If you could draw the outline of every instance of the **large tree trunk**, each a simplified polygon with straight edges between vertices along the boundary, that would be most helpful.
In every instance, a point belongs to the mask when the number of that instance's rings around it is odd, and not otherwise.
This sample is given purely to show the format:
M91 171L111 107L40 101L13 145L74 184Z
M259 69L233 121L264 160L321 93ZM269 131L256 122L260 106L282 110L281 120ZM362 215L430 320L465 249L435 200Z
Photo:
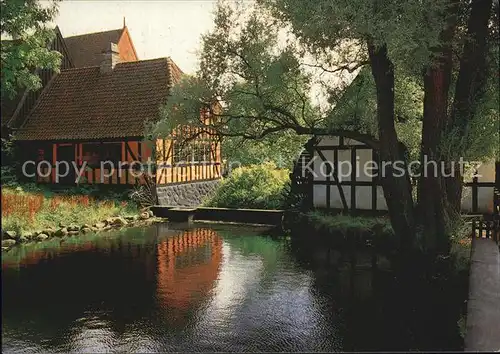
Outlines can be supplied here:
M423 227L423 249L431 256L449 253L449 239L447 229L448 215L447 208L446 185L443 174L450 167L447 160L441 153L442 137L449 118L448 109L449 95L448 95L451 82L452 66L452 51L451 46L456 20L456 6L450 6L446 26L440 35L442 43L440 47L433 49L431 61L424 73L424 107L421 150L422 160L421 175L419 179L418 214Z
M457 162L454 162L454 174L444 180L445 184L446 194L448 206L449 211L457 215L461 213L462 196L463 182L464 181L462 172Z
M456 87L451 117L447 130L448 134L452 133L455 137L462 138L467 134L469 121L473 118L478 104L483 97L488 73L486 62L487 48L488 22L491 14L492 0L473 0L471 6L471 11L468 23L467 38L464 45ZM447 179L446 186L448 196L448 200L450 204L456 212L460 212L462 189L462 185L463 177L458 169L456 175ZM461 155L465 151L459 151Z
M368 47L373 77L376 85L377 99L377 113L380 147L380 157L381 163L380 167L384 166L384 162L393 163L397 161L404 162L404 156L398 140L394 122L395 118L394 109L394 69L393 64L388 57L386 45L377 46L369 42ZM381 167L378 173L382 175L382 184L389 212L391 223L396 234L400 237L402 250L407 252L412 248L415 234L413 199L411 193L411 186L408 174L398 177L399 170L394 171L392 165L388 165L383 172Z
M447 118L448 92L450 76L448 66L451 66L451 57L449 63L429 68L424 76L424 109L422 135L422 168L419 180L418 213L423 227L423 249L429 254L448 253L448 236L446 230L447 215L446 194L445 184L442 175L442 168L439 150L445 122Z

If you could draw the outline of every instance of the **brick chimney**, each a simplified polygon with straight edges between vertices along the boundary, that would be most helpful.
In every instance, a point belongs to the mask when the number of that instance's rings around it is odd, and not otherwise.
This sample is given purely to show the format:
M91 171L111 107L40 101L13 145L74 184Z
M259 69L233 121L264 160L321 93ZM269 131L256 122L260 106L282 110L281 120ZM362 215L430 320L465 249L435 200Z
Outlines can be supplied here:
M111 73L114 68L116 64L120 62L119 52L118 45L114 43L110 42L107 48L103 51L102 56L102 60L100 66L100 72L103 73Z

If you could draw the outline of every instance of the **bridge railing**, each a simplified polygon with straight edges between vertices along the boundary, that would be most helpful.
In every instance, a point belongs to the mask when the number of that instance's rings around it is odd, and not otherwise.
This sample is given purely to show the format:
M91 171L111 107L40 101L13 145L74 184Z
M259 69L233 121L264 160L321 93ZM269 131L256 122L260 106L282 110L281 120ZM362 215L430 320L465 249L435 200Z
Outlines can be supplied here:
M498 244L500 237L500 219L496 218L477 217L472 220L472 237L477 238L483 238L490 239L490 238Z
M491 239L497 243L500 247L500 191L499 187L494 189L493 206L493 210L491 214L474 216L471 221L472 227L472 238L482 238Z

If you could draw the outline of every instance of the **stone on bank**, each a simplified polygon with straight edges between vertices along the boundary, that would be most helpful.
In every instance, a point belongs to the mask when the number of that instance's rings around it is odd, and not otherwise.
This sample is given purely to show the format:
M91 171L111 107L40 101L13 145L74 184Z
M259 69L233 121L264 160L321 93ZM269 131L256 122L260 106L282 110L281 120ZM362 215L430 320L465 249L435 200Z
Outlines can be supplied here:
M64 222L59 222L59 229L49 228L41 231L31 232L22 231L20 234L15 231L11 230L1 232L2 236L2 251L7 251L17 244L24 243L28 243L31 241L44 241L50 238L59 238L93 232L106 231L128 226L141 225L148 225L159 221L164 222L166 219L155 218L152 211L145 209L140 215L112 217L102 221L98 222L91 226L87 224L79 226L75 224L68 224Z

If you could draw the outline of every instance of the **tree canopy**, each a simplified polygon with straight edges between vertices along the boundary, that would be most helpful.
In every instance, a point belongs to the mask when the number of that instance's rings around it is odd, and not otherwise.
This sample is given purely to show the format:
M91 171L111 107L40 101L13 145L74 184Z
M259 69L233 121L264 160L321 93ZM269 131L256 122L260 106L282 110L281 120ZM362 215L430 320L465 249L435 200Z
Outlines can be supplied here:
M493 74L498 66L498 1L492 6L492 0L426 0L422 1L398 0L382 1L346 0L258 0L253 3L220 1L215 12L215 28L203 37L199 71L194 76L185 78L174 89L162 112L162 119L151 128L152 134L167 135L180 125L190 124L217 136L259 141L267 136L290 134L340 133L355 138L360 134L367 134L380 141L380 157L386 161L404 160L398 141L405 143L413 160L424 156L448 163L459 157L470 159L487 159L499 152L499 136L498 80ZM419 244L428 252L447 253L448 218L460 208L463 175L460 171L455 177L445 179L442 175L420 177L417 204L413 199L409 178L389 176L382 180L392 224L396 233L406 240L409 247ZM200 111L208 107L213 120L209 124L200 117ZM419 236L417 224L422 224L423 232Z
M215 29L203 37L199 71L193 76L184 78L181 84L175 87L162 113L163 119L153 130L155 134L168 134L176 125L188 123L203 126L199 118L199 110L216 102L223 106L222 113L212 112L219 120L213 125L220 136L257 140L275 132L290 131L300 134L312 134L317 131L345 130L366 133L378 138L376 115L376 87L368 65L366 38L388 43L389 54L395 65L395 118L399 139L406 144L413 157L417 158L419 154L423 108L423 89L422 70L431 61L431 48L439 44L439 33L446 20L445 12L448 0L420 2L406 1L386 2L378 9L362 1L316 1L312 3L295 0L261 0L251 6L220 1L215 14ZM494 156L498 131L498 86L491 74L487 94L470 125L467 137L461 137L462 153L472 160ZM491 46L489 69L494 68L498 60L498 46ZM455 41L456 50L460 52L458 41L463 40L466 23L460 23L461 34ZM466 22L465 9L461 6L461 22ZM319 93L323 106L319 106L315 95Z
M26 88L32 90L40 89L41 83L36 71L40 69L49 69L58 70L61 62L61 54L47 46L54 37L54 31L48 27L48 23L53 19L58 9L58 0L54 0L42 3L38 0L0 0L1 15L0 19L2 40L1 53L1 94L12 97L20 90Z

